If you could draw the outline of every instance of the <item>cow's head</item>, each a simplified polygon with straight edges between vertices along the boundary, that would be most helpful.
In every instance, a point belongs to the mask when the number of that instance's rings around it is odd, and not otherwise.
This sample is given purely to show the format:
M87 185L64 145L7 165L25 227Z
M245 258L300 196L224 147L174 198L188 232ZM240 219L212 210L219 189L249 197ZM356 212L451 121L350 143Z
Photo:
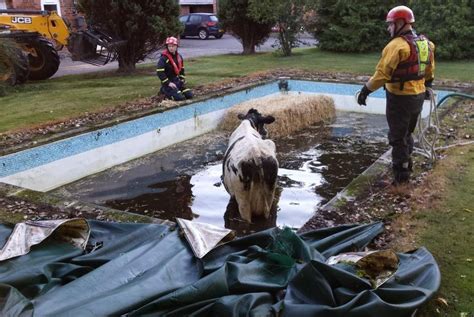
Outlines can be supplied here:
M238 114L238 118L241 120L249 120L252 126L262 137L263 138L265 138L267 134L267 131L264 126L266 124L270 124L274 122L275 118L272 116L264 116L257 111L257 110L253 108L251 109L250 109L246 115L240 114Z

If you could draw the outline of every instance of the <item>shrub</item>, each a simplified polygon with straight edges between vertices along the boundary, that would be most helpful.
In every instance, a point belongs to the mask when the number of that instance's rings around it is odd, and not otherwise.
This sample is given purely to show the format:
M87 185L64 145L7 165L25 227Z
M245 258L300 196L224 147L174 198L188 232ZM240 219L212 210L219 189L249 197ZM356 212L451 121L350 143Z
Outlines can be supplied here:
M29 71L28 62L27 56L23 52L16 42L10 39L1 38L3 39L0 42L0 82L4 85L10 85L21 84L27 81Z
M452 60L457 59L470 59L474 58L474 25L473 19L474 9L474 1L470 0L447 1L431 0L412 0L410 5L415 14L417 31L424 34L436 44L436 58Z
M219 18L226 30L231 31L239 40L242 44L243 48L243 54L251 54L255 53L255 46L258 45L263 44L270 34L273 22L261 22L256 18L252 17L249 8L250 4L248 0L219 0Z

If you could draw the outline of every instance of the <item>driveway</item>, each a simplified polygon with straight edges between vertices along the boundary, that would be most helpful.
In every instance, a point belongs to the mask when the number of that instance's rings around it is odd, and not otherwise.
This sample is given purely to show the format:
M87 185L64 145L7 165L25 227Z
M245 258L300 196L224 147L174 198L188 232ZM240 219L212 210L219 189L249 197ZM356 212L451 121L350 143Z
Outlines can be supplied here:
M179 51L185 60L191 58L203 56L208 56L226 54L238 54L242 52L242 45L236 38L226 33L221 39L216 39L211 37L207 40L201 40L198 38L187 38L180 41ZM58 72L52 78L75 74L88 73L106 70L114 70L118 68L118 62L113 62L103 66L99 67L80 62L74 62L70 59L68 51L61 54L61 63ZM256 52L272 51L276 49L272 45L276 44L277 38L272 36L262 45L256 48ZM311 46L317 43L309 34L303 34L299 37L304 46ZM145 62L152 62L158 59L160 51L150 54L150 58L146 58Z

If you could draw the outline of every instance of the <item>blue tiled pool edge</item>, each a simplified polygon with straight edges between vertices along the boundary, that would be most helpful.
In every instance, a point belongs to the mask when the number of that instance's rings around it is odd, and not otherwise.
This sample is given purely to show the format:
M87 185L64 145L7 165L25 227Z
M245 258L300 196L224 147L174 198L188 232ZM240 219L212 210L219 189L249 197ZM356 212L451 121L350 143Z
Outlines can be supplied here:
M47 144L0 157L0 178L8 176L53 162L58 160L134 137L152 131L195 117L219 110L225 109L247 100L263 97L278 92L278 86L275 81L270 83L239 91L226 95L201 101L129 121ZM352 96L360 89L360 85L309 81L301 80L289 80L289 90L313 93L322 93ZM376 98L384 98L384 90L379 90L370 95ZM442 98L449 91L438 91L438 98Z

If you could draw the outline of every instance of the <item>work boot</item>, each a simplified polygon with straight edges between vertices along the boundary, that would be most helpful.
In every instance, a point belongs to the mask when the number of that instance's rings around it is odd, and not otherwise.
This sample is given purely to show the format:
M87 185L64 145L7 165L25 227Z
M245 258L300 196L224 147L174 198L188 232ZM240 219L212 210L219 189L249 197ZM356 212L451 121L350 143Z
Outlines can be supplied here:
M409 159L408 166L408 170L411 172L413 172L413 161L411 157Z
M393 179L392 185L396 186L409 183L410 175L411 174L410 171L394 171L394 181Z
M392 185L396 185L409 183L409 179L411 174L412 166L413 164L411 159L407 162L405 162L401 164L394 164L392 167L393 174L394 178Z

